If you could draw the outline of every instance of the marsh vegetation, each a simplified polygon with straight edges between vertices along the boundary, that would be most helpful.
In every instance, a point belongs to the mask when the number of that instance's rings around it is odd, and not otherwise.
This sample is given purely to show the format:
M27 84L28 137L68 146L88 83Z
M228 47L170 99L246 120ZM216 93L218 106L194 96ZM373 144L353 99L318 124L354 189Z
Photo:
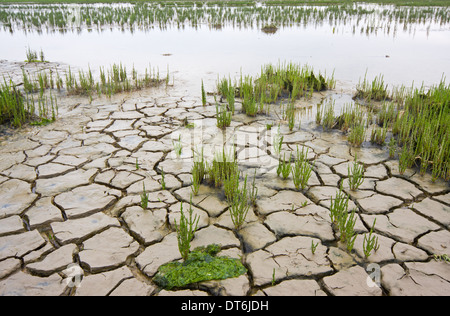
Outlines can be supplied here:
M84 5L60 4L27 4L5 5L0 6L0 22L5 30L12 32L19 30L45 32L57 32L77 31L83 28L100 31L113 27L132 30L137 29L172 28L198 27L203 24L219 30L224 26L231 26L239 28L257 28L268 33L274 33L279 27L288 27L294 25L313 25L317 26L328 22L333 28L333 32L338 32L341 25L350 25L353 33L369 34L386 33L395 35L399 30L412 32L412 22L429 27L433 24L441 25L450 23L450 15L446 7L396 6L377 6L351 3L329 4L325 6L313 6L303 3L290 2L286 3L272 2L259 3L253 2L188 2L148 2Z

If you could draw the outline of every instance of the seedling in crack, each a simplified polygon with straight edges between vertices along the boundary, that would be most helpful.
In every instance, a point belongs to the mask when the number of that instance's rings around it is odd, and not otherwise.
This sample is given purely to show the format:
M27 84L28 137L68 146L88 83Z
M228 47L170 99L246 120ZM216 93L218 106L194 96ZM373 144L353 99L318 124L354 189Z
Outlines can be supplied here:
M230 208L230 213L232 221L235 227L235 229L239 229L244 223L250 207L250 205L248 202L247 179L247 176L245 176L244 184L242 188L238 188L234 195Z
M143 184L143 192L141 194L141 206L144 210L147 209L148 205L149 197L148 193L146 191L144 181Z
M311 240L311 251L314 256L316 250L319 243L318 241L315 245L314 242L315 241Z
M193 218L192 199L191 195L191 201L188 213L190 217L186 217L183 211L183 204L181 201L180 212L181 216L180 219L180 223L178 226L175 219L174 222L177 233L178 247L183 260L187 260L188 256L190 252L190 244L198 227L199 216L196 214Z
M364 236L363 245L363 251L366 259L367 258L371 255L372 250L378 251L377 250L379 249L378 238L379 237L373 236L373 232L376 221L376 217L370 230L369 235L365 234Z
M348 180L349 186L351 191L357 190L359 186L363 183L364 179L364 166L361 164L357 162L357 157L355 154L355 160L351 168L349 163L348 168Z
M306 187L312 172L312 166L308 163L307 159L308 149L304 152L303 148L301 154L297 145L297 156L292 169L293 182L297 190L302 189L303 191Z
M281 173L282 176L284 180L285 179L286 180L291 172L291 164L292 152L288 161L286 161L285 156L286 158L286 154L285 153L283 159L279 158L279 164L277 170L277 174L279 177Z
M183 146L182 145L181 139L181 135L179 135L178 140L174 142L175 141L172 141L174 149L175 155L176 153L177 158L180 158L182 151Z

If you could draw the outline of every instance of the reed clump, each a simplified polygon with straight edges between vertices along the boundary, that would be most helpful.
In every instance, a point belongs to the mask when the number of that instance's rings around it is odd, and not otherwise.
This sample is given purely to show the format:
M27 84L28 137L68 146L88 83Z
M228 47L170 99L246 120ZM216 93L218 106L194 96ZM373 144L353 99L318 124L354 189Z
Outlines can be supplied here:
M311 96L314 91L321 91L333 88L335 85L334 76L328 77L319 73L315 73L311 67L289 62L276 65L269 64L262 67L259 76L255 78L241 75L238 81L233 86L228 78L221 79L217 84L217 89L222 98L232 99L235 97L242 99L242 111L250 116L254 116L259 113L264 113L264 104L277 104L282 105L282 99L289 99L289 104L293 105L294 101L302 97L306 97ZM293 116L293 111L289 112L291 118ZM229 97L231 92L234 97ZM293 125L291 121L290 125Z
M55 120L58 112L58 107L56 98L52 94L46 95L42 92L37 96L35 96L28 92L19 90L14 84L11 79L7 80L3 77L3 83L0 84L0 124L8 124L13 127L20 127L26 123L30 123L33 125L45 125Z
M441 177L447 181L450 180L450 135L448 131L450 130L450 85L445 83L443 78L439 84L431 87L426 91L424 87L414 89L405 97L403 108L397 113L392 125L392 131L397 140L397 144L403 147L399 156L400 172L404 172L405 169L416 164L420 169L421 174L431 171L432 179L435 180Z

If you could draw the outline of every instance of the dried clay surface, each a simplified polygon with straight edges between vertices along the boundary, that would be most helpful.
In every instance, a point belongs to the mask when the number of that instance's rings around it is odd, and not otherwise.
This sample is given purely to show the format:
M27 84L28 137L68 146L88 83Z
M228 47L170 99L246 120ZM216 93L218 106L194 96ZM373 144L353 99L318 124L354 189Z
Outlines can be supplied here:
M296 190L290 175L285 181L276 175L278 159L274 152L272 140L277 128L267 129L265 116L248 117L239 113L239 103L230 127L223 130L216 126L216 110L212 96L208 96L207 105L203 107L200 92L186 93L176 83L173 87L154 88L126 94L95 98L67 97L60 100L60 115L56 121L46 126L24 128L1 137L0 156L0 295L334 295L448 295L450 291L450 264L444 260L436 260L434 255L448 254L450 247L450 189L448 183L441 180L435 182L411 169L403 175L398 175L398 163L377 147L351 148L342 134L324 131L312 122L290 131L284 123L279 130L284 137L282 153L295 153L297 148L308 148L308 160L315 165L305 190ZM241 259L248 271L238 278L198 283L186 289L162 290L152 280L160 265L180 259L174 223L180 216L180 204L189 205L191 189L192 150L203 146L206 160L212 161L214 152L222 149L223 145L235 145L239 167L251 182L255 176L258 196L240 230L234 230L223 189L201 184L198 195L192 197L193 212L199 216L199 228L192 242L192 248L217 243L223 246L220 254ZM341 184L350 197L349 208L356 210L356 238L353 251L349 252L338 240L329 215L330 199L335 196ZM366 178L359 190L351 191L345 185L348 164L356 155L365 168ZM363 252L364 235L369 232L375 218L374 235L378 237L379 249L366 258ZM147 209L140 207L144 184L149 199ZM174 145L177 141L182 144L181 155L175 154ZM165 189L161 186L164 172Z

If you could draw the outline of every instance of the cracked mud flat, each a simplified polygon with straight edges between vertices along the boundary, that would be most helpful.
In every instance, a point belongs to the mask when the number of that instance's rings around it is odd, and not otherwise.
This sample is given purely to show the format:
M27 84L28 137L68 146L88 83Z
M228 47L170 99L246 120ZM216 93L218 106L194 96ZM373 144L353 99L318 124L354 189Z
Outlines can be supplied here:
M105 98L95 98L91 104L84 98L60 98L60 116L56 122L44 127L30 127L3 137L0 154L0 295L448 295L450 291L450 263L434 260L433 255L449 254L450 244L450 189L448 183L439 180L433 183L429 175L421 176L412 169L400 176L397 161L389 159L387 151L378 147L351 148L342 133L324 132L313 123L304 124L290 132L286 125L280 128L284 138L282 153L295 151L297 146L309 148L308 159L316 164L306 190L296 192L291 176L286 181L276 176L277 158L273 153L272 138L277 129L266 130L266 116L247 117L237 111L230 128L223 131L216 127L214 105L202 106L199 92L187 93L176 87L152 89ZM191 248L218 242L224 248L220 254L242 259L249 272L237 278L204 282L176 291L161 290L151 281L160 265L180 258L174 225L180 214L180 202L189 202L192 160L191 149L203 144L206 159L211 160L215 150L221 150L223 143L236 146L239 168L252 178L256 169L258 193L256 207L251 208L244 226L238 231L234 230L222 189L201 185L199 194L192 199L194 211L201 218ZM353 252L349 254L338 241L331 225L328 208L341 183L351 199L350 208L357 208L356 240ZM365 181L357 192L346 188L347 167L356 154L365 167ZM375 235L379 238L380 248L365 260L362 249L364 234L368 232L376 217ZM139 206L143 183L149 195L149 205L145 211ZM183 150L180 158L174 154L173 144L180 134ZM184 118L195 125L191 129L181 126ZM325 94L315 94L311 102L314 106ZM165 174L166 191L161 188L161 169ZM81 274L84 278L74 286L75 277ZM312 242L318 245L314 254L310 251ZM379 283L378 287L368 280L369 275Z

